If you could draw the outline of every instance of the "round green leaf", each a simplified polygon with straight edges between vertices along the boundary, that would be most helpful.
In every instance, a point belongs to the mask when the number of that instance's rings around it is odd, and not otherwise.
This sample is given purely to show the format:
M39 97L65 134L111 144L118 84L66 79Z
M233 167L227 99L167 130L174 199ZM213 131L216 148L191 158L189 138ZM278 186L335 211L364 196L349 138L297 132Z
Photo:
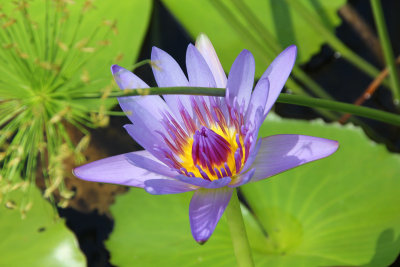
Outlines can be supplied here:
M260 131L261 136L288 133L309 135L338 140L340 144L339 150L328 158L293 169L261 182L246 185L242 187L245 197L263 228L270 235L266 240L274 246L263 246L265 253L270 253L294 256L310 256L317 257L321 260L318 265L324 266L337 264L355 266L370 264L374 266L386 266L395 259L400 250L400 240L398 236L400 229L400 208L397 204L400 200L400 156L389 153L384 146L374 144L358 129L352 126L343 127L336 124L328 126L321 121L310 122L280 119L271 115Z
M120 266L130 266L135 265L144 266L217 266L222 262L224 266L232 266L235 262L228 230L225 222L220 222L216 231L221 234L213 237L203 246L197 244L192 237L189 224L188 209L191 193L172 195L153 196L140 189L131 189L129 193L118 197L116 204L112 206L111 210L115 220L115 226L110 238L106 244L111 253L111 263ZM215 251L216 246L219 250Z
M22 201L26 200L26 196L19 190L10 193L0 207L0 234L1 238L0 247L0 266L28 266L37 267L50 266L64 267L86 266L86 259L80 250L76 239L72 232L66 226L64 220L60 219L54 209L48 201L44 199L37 188L33 187L30 190L30 200L33 204L32 208L23 216L19 209L12 206L19 205Z
M264 1L252 0L243 1L239 0L235 1L244 3L250 11L248 16L244 16L240 9L230 0L218 0L231 14L228 19L220 7L210 1L184 0L162 0L194 38L200 33L206 33L214 45L225 70L229 71L231 64L242 49L250 47L255 56L256 62L256 75L260 76L269 64L273 58L266 61L266 53L262 49L268 46L267 42L272 42L266 34L260 35L250 22L255 19L262 32L264 27L269 31L282 49L294 43L298 46L298 54L297 63L307 62L311 56L319 51L321 45L326 42L291 6L290 1L278 0L268 0ZM340 21L337 11L339 7L345 4L346 0L314 1L302 0L302 4L321 19L321 23L333 31ZM241 23L247 32L255 37L260 45L255 46L253 41L237 31L238 28L233 21Z
M337 140L341 143L339 150L332 156L294 169L263 181L246 185L240 188L252 212L243 209L246 226L254 257L257 266L385 266L393 262L400 250L400 208L397 204L400 200L400 156L389 153L384 147L371 142L359 129L352 126L328 125L320 121L312 122L280 119L270 114L269 118L264 124L260 132L261 136L285 133L312 135ZM210 240L202 246L196 244L191 235L188 217L188 207L191 194L160 196L152 196L139 189L132 189L128 194L119 197L112 210L115 220L115 229L106 245L110 250L112 263L121 266L141 265L146 266L234 266L235 260L225 218L222 218Z

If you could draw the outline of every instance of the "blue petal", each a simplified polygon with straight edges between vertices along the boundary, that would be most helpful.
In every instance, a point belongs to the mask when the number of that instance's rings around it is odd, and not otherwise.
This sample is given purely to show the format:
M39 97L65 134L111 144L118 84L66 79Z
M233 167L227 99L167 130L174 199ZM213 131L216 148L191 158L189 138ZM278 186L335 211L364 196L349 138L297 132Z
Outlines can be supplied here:
M232 177L224 177L216 180L213 180L210 184L204 188L214 189L219 188L226 186L230 184L232 179L230 178Z
M233 189L225 187L218 189L203 189L197 190L194 194L190 203L189 210L189 216L192 234L195 240L199 243L203 244L209 239L229 202L232 195Z
M140 168L132 164L127 160L127 156L136 155L148 158L150 160L158 161L148 151L138 151L137 152L133 152L110 157L92 162L79 167L73 170L75 176L81 179L94 182L110 183L143 188L145 181L153 179L169 179L168 177L150 171L146 169Z
M337 141L310 136L298 135L274 135L262 139L261 147L254 162L250 168L255 168L255 172L251 181L252 182L267 178L274 175L306 163L320 159L328 156L335 152L338 148L338 143Z
M291 45L278 55L261 77L261 79L268 77L270 84L269 94L265 108L264 114L266 115L274 104L280 93L289 76L289 75L293 68L297 53L297 49L295 45Z
M145 190L149 193L155 195L170 194L174 194L186 192L195 190L198 188L196 187L176 180L156 179L154 179L152 180L145 181Z
M140 109L145 109L157 120L162 119L162 113L171 113L171 111L161 97L157 96L150 95L148 96L140 96L122 97L118 98L121 107L131 121L133 121L136 115L134 111L135 107L140 106ZM117 65L112 65L111 70L114 78L121 90L130 89L141 89L148 88L148 85L130 71L123 68Z
M170 55L159 48L153 47L151 57L152 63L156 65L152 67L152 68L156 81L159 87L186 87L190 85L185 75L182 70L178 64ZM170 108L176 116L179 122L183 125L183 122L180 116L180 111L183 107L189 114L193 119L193 112L190 101L190 96L182 95L163 95L164 98Z
M236 97L239 106L244 105L244 110L246 110L251 96L251 92L253 87L255 70L255 62L253 57L251 53L247 50L243 50L238 56L235 60L232 66L228 76L227 87L227 101L229 105L233 106Z
M250 104L249 105L246 114L246 125L249 121L253 126L257 124L257 122L255 122L256 117L256 113L259 108L261 108L264 115L264 110L267 100L269 92L269 87L270 85L269 80L267 77L259 80L251 96ZM264 120L264 116L262 116L261 119Z
M207 63L214 77L217 87L222 88L226 88L227 80L225 73L220 62L213 46L207 36L203 34L200 34L196 41L196 47L199 51Z
M197 49L196 47L191 44L188 45L186 56L186 64L189 80L190 85L196 87L217 87L210 69L207 64L203 57Z
M160 162L155 160L148 157L145 157L141 155L130 153L132 154L127 154L126 156L128 160L131 164L140 168L148 170L154 173L157 173L166 177L173 177L179 174L177 172L172 170L168 167Z
M242 173L236 176L234 182L227 186L234 188L245 184L249 182L254 174L255 173L255 169L254 168L245 173Z
M159 134L149 130L145 124L141 123L134 124L136 125L130 124L124 125L125 130L127 131L132 138L146 150L159 159L159 160L164 162L163 159L165 155L155 148L159 148L168 149L164 141L160 140Z

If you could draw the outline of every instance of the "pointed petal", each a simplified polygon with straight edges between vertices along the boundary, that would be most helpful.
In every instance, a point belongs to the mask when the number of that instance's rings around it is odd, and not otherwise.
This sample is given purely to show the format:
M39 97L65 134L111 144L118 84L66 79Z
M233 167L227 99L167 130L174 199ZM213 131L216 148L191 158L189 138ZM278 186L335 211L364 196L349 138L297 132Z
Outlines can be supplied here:
M169 54L162 50L156 47L153 47L151 55L151 61L157 66L153 66L152 68L154 76L159 87L179 87L189 86L189 83L185 75L179 65ZM183 106L189 114L193 119L193 113L192 108L190 102L190 97L186 95L163 95L164 98L167 104L177 117L178 121L182 123L182 120L180 116L180 110Z
M149 193L155 195L170 194L174 194L186 192L196 190L198 187L191 185L175 180L158 179L155 179L151 180L145 181L145 190Z
M201 189L196 191L193 196L190 203L189 210L189 215L192 234L194 238L197 242L202 244L206 242L210 237L229 202L232 195L233 189L225 187L218 189Z
M198 177L190 177L183 175L178 175L173 178L184 183L190 184L195 186L207 188L209 185L210 187L211 182L202 178Z
M146 151L138 151L119 155L95 161L74 169L73 172L75 176L81 179L89 181L117 184L144 188L144 182L151 179L169 179L162 175L151 172L145 169L139 168L128 162L127 155L138 155L145 156L151 159L156 159L151 154Z
M176 179L182 182L186 183L200 187L209 189L213 189L220 188L226 186L231 182L231 178L229 177L224 177L216 180L210 181L204 179L199 177L188 177L184 175L179 175L174 177L174 179Z
M166 129L162 125L161 121L154 119L154 118L147 109L141 108L141 106L133 104L132 108L135 115L131 117L133 124L123 126L134 139L136 141L146 149L152 152L155 144L163 148L167 147L164 140L160 132L167 136L168 136ZM130 133L135 132L135 137ZM149 143L150 147L145 144Z
M125 113L128 118L134 123L134 121L142 118L137 115L136 110L144 110L153 117L152 118L158 122L163 119L163 114L173 114L172 112L160 96L135 96L131 97L117 97L121 108Z
M269 85L270 87L269 79L266 77L259 80L251 96L250 104L249 104L246 115L246 124L248 121L254 125L255 123L254 121L257 109L260 108L264 109L266 104L269 92Z
M232 179L230 178L232 177L224 177L213 181L206 187L204 188L214 189L223 187L229 185Z
M210 69L207 64L203 57L197 49L196 47L191 44L188 45L186 56L186 64L189 80L190 86L207 87L217 87Z
M189 79L190 86L209 87L217 87L215 82L214 77L209 67L203 57L200 53L196 47L191 44L188 45L186 56L186 63L187 71ZM206 103L208 109L210 110L211 97L213 98L215 103L215 97L211 96L190 96L194 99L191 99L196 102L201 114L205 117L205 112L206 112L201 104L202 102Z
M152 47L151 57L152 63L156 65L152 67L154 76L159 87L163 87L180 86L188 86L188 81L185 75L179 65L169 54L162 50L156 47Z
M246 110L251 96L251 92L253 87L255 70L255 63L254 58L251 53L247 50L243 50L238 56L235 60L233 64L229 73L227 84L227 101L232 107L235 97L240 107L244 103L244 110Z
M239 174L235 179L233 183L229 184L228 187L234 188L245 184L249 182L254 174L255 173L255 169L254 168L248 171L249 172Z
M262 139L258 139L255 144L254 147L253 146L251 150L250 148L250 154L245 163L245 164L242 169L241 172L246 172L252 165L257 156L258 152L261 147Z
M130 71L118 65L112 65L111 67L111 71L113 75L114 79L118 85L122 90L127 89L138 89L148 88L148 85L138 77Z
M134 166L139 167L137 168L145 169L153 173L166 177L174 179L179 182L183 184L183 183L191 186L209 188L218 188L226 186L231 182L231 177L226 177L212 181L208 181L202 178L194 177L188 177L184 175L179 174L174 170L165 165L149 153L145 155L143 155L132 153L128 153L126 156L127 161Z
M261 77L262 78L268 77L270 84L269 94L265 108L264 114L266 115L274 104L287 80L292 69L293 68L297 53L297 49L295 45L291 45L278 55Z
M219 60L214 48L211 43L207 36L204 34L200 34L197 39L195 45L207 63L214 77L215 83L216 81L216 86L220 88L224 88L226 87L227 79L224 71Z
M259 130L265 118L263 114L263 108L259 107L258 107L256 111L252 120L247 122L246 126L248 127L248 133L245 134L249 136L245 137L246 142L248 142L249 144L246 143L245 146L250 145L249 154L249 158L246 162L243 171L247 170L248 167L250 167L250 163L249 159L251 159L254 155L254 151L257 145L259 145L258 142L260 142L260 139L257 139Z
M132 153L131 154L127 154L126 156L129 162L133 165L140 168L145 169L163 176L168 177L174 177L178 175L178 173L154 158L155 157L150 157Z
M161 97L157 96L132 96L130 97L122 97L118 98L121 107L128 117L133 122L135 114L134 109L138 106L142 109L146 109L154 118L158 120L162 119L162 114L167 112L172 113L168 107ZM138 89L148 88L148 85L130 71L123 68L117 65L112 65L111 70L114 78L121 90L128 89Z
M150 132L148 128L144 125L141 123L136 124L138 125L128 124L123 126L130 136L147 151L149 152L162 162L164 162L163 158L165 157L163 153L156 149L157 148L163 149L167 149L165 143L159 139L159 134L158 134L154 132Z
M337 150L338 146L338 142L333 140L309 136L299 135L274 135L262 139L261 147L255 160L251 167L256 169L256 170L251 181L257 181L271 176L298 166L316 160L329 156Z

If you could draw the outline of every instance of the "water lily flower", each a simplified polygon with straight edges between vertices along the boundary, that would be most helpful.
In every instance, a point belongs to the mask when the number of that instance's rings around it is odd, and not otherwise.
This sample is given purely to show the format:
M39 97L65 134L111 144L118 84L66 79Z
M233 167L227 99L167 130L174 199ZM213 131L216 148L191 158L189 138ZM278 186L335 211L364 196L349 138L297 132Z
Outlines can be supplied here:
M177 63L170 55L158 48L154 47L151 55L154 77L159 87L209 87L226 88L226 97L175 95L164 95L164 100L159 96L154 95L125 97L119 98L119 104L133 123L123 126L127 131L145 150L123 154L99 160L74 169L75 176L85 180L118 184L143 188L150 194L171 194L194 191L189 208L190 225L193 237L198 243L203 243L209 239L229 202L234 188L250 182L256 182L305 163L326 157L337 150L338 142L317 137L298 135L276 135L257 139L258 130L282 89L294 65L297 50L295 46L289 46L275 59L262 76L252 92L255 72L255 63L252 54L244 49L234 62L227 78L211 43L205 35L200 35L195 46L189 44L186 56L187 78ZM117 65L112 65L111 70L117 83L121 89L147 88L147 84L131 72Z

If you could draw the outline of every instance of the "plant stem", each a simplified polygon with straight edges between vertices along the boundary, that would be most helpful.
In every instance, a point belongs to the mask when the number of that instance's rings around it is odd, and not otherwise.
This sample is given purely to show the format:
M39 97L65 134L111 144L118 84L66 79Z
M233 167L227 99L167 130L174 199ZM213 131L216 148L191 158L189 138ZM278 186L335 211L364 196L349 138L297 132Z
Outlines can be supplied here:
M237 190L235 188L230 202L226 209L226 215L230 232L237 263L239 267L250 267L255 265L252 258L251 251L247 236L239 201L237 194Z
M392 85L392 89L394 97L394 103L399 106L400 96L400 79L396 67L392 48L390 42L387 30L384 19L384 16L381 5L380 0L371 0L371 4L376 26L378 31L379 38L381 42L386 63L389 70Z
M131 89L127 89L118 91L114 91L107 95L107 98L123 97L132 96L159 95L181 94L188 95L198 95L221 96L225 96L225 88L220 88L198 87L150 87L152 88ZM94 99L103 97L101 93L95 94L86 94L81 97L77 97L74 99Z
M362 105L365 101L371 98L371 97L379 87L384 79L389 75L389 71L387 67L383 70L382 70L380 74L371 82L367 88L363 93L353 104L358 106ZM347 113L340 118L339 122L343 124L349 119L351 115ZM400 64L400 55L396 60L396 64Z
M276 102L305 106L313 108L319 108L336 111L337 112L347 113L380 121L395 125L400 125L400 115L398 115L383 111L371 108L358 106L342 102L311 97L281 93ZM161 88L155 87L150 88L140 89L128 89L121 91L113 92L106 96L107 98L116 97L140 96L149 95L183 94L186 95L196 95L225 96L225 88L193 87L165 87ZM73 100L103 98L102 94L90 94L73 98Z
M329 100L314 98L310 97L300 96L285 94L281 94L278 98L277 102L304 106L318 108L322 108L355 115L368 118L373 119L391 124L400 126L400 115L398 115L383 111L366 107L357 106L352 104Z

